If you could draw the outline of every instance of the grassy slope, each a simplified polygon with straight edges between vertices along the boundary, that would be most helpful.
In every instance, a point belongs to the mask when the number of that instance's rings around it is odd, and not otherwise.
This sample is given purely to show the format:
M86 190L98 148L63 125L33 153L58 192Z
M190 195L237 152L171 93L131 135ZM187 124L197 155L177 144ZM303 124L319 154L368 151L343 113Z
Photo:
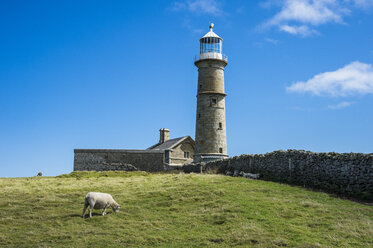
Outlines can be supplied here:
M145 246L180 247L282 247L373 247L373 208L342 199L333 198L325 194L271 182L257 181L218 175L176 174L152 174L133 172L131 173L107 173L108 176L95 177L100 173L80 174L76 177L48 178L26 178L0 179L0 247L116 247L120 246L133 247ZM98 215L101 211L96 210L92 219L81 219L81 215L85 194L90 191L110 192L118 203L122 204L121 212L115 213L111 211L104 217Z

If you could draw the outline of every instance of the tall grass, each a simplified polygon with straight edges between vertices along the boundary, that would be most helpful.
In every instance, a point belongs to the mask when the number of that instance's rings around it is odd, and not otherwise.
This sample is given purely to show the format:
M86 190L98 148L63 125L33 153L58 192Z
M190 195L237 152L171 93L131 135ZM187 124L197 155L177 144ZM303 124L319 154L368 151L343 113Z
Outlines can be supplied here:
M82 172L54 177L10 178L0 178L0 247L193 247L373 247L373 211L372 207L349 201L331 197L327 194L309 191L301 188L270 182L259 181L215 175L183 174L153 174L141 172ZM84 197L88 191L109 192L122 207L117 214L108 209L108 215L103 217L100 210L95 210L93 218L81 219Z

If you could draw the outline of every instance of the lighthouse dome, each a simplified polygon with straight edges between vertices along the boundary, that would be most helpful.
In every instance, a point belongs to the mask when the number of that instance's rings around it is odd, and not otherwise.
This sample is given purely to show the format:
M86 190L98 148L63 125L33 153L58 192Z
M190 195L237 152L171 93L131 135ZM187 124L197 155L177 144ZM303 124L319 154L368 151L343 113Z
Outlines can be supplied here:
M200 40L201 41L203 39L212 37L217 38L221 40L224 40L220 37L214 32L213 31L214 24L212 22L210 25L210 31L203 36Z

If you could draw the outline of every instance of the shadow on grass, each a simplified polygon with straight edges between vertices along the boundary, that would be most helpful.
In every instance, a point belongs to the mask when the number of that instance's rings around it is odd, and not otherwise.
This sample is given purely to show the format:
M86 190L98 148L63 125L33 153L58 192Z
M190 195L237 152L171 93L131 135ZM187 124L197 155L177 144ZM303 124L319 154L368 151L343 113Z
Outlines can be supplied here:
M77 217L82 218L82 214L68 214L70 215L66 215L61 218L63 219L75 218ZM92 218L95 217L99 216L104 217L107 215L111 215L113 213L111 212L107 212L105 216L102 216L102 213L98 213L92 212ZM89 213L86 213L84 216L84 218L89 218Z

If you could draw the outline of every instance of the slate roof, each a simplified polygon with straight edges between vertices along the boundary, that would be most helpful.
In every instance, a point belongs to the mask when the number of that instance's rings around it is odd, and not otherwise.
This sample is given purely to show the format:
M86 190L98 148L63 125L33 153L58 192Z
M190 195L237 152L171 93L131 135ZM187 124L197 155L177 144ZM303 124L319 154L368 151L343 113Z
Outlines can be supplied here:
M183 141L188 138L190 138L189 136L186 136L182 137L171 139L163 143L158 143L148 148L148 150L167 150L171 149L175 147Z

